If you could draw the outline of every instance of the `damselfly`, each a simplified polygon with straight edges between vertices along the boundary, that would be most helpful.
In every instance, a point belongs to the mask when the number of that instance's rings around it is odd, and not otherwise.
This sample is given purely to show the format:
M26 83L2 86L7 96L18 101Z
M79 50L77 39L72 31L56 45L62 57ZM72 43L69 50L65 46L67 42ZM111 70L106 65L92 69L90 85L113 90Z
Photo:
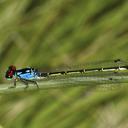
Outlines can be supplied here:
M84 76L87 78L92 76L96 76L94 77L98 78L98 75L107 76L107 79L110 80L110 81L114 79L111 76L112 73L120 74L118 76L122 73L125 73L123 74L128 75L128 65L127 63L120 60L121 59L116 59L118 60L115 60L108 62L101 63L101 62L90 64L90 65L88 64L84 66L80 67L71 68L63 70L48 72L43 72L39 71L36 69L30 67L19 69L17 70L15 66L9 66L8 70L6 72L5 77L8 79L13 79L14 81L14 86L12 87L16 87L16 82L18 81L23 82L26 86L27 89L29 83L33 83L34 84L39 88L37 81L40 79L49 78L58 76L60 77L65 76L69 76L75 74L79 75L79 76L83 74L87 76ZM110 76L109 79L108 78L108 76ZM118 79L118 77L115 78Z

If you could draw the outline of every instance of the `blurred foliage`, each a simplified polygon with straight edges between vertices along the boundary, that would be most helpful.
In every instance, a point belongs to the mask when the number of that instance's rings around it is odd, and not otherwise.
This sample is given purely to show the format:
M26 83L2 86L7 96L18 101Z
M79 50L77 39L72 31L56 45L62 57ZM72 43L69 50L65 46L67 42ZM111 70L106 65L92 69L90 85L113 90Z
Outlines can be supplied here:
M78 64L90 61L118 58L127 59L128 57L127 51L128 47L128 4L128 0L106 0L108 1L100 0L61 0L1 0L0 4L0 66L1 70L0 75L2 76L1 81L2 81L4 73L8 65L13 64L18 67L29 66L37 67L45 70L57 67L57 66L66 65ZM66 88L49 90L14 93L5 95L1 94L0 99L0 128L53 128L90 128L94 127L103 128L124 128L128 127L127 119L128 117L128 107L127 103L128 97L128 93L127 88L120 88L113 91L97 92L95 88L79 87L77 88Z

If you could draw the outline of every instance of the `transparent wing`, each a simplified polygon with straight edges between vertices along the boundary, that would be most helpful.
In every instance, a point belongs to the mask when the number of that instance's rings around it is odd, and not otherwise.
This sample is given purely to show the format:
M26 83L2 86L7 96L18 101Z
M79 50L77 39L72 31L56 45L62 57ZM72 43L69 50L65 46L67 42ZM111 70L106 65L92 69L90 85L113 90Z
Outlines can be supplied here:
M57 72L62 71L75 70L84 69L99 68L114 67L116 67L128 65L128 61L124 61L120 59L115 59L117 60L107 60L101 61L93 62L82 64L77 64L65 66L55 69L57 70L53 70L50 72L59 71Z
M77 86L86 86L90 85L91 86L107 84L114 84L127 83L128 81L128 72L116 72L118 73L112 72L94 72L96 73L88 72L90 73L85 73L79 74L81 73L75 74L61 75L55 76L51 76L44 79L39 80L39 82L41 82L43 86L44 87L48 88L53 87L61 87L66 86L64 87Z

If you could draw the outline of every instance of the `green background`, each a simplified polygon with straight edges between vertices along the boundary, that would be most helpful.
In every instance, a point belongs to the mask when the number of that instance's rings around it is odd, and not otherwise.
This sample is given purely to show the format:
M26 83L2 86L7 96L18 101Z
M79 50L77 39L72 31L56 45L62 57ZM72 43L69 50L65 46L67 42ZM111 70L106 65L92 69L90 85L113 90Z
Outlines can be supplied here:
M88 62L102 60L108 60L120 58L127 61L128 56L127 52L128 46L128 0L51 0L1 0L0 3L0 67L1 83L5 82L4 77L4 73L9 64L13 64L19 67L32 66L45 71L66 65L82 64ZM124 128L128 127L128 107L127 103L128 99L128 88L117 88L113 90L109 89L104 91L102 89L97 91L97 87L86 87L82 86L77 88L67 88L49 89L37 91L24 92L5 94L0 94L0 128L97 128Z

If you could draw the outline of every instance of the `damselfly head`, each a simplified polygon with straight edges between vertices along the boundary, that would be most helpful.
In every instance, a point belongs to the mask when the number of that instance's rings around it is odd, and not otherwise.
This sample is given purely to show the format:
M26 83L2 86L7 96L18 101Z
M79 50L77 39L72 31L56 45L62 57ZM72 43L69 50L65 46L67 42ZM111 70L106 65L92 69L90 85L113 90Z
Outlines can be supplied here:
M12 79L16 72L16 67L12 65L10 67L9 65L7 72L6 70L5 78L8 79Z

